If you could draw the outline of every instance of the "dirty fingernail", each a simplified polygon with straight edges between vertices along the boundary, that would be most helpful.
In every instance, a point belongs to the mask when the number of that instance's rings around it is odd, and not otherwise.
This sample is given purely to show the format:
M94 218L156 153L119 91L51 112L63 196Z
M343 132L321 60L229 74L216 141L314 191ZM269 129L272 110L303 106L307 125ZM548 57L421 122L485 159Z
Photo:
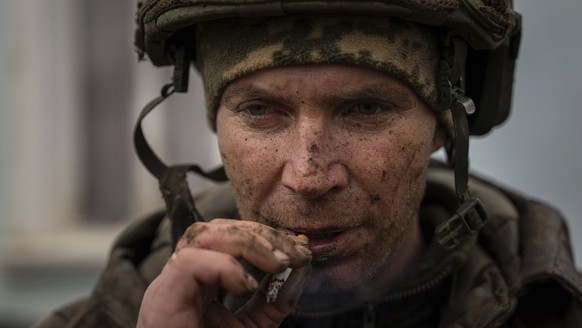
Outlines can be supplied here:
M288 263L290 259L289 256L277 249L273 251L273 253L277 260L284 263Z

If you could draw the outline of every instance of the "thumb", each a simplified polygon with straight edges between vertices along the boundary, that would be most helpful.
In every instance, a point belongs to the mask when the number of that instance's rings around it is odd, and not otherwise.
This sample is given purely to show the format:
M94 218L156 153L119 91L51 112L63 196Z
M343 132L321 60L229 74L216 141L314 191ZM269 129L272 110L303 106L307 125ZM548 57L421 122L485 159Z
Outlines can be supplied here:
M271 303L267 303L266 295L272 274L267 275L263 280L258 290L244 307L237 312L237 315L244 326L269 327L277 327L294 309L304 289L312 267L309 265L305 267L293 269L287 280L279 292L275 302Z

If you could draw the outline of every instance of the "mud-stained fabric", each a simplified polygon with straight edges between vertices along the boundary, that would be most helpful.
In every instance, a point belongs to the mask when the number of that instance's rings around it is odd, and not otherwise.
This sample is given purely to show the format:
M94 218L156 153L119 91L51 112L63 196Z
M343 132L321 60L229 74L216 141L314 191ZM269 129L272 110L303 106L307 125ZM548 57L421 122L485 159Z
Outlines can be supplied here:
M281 18L243 19L228 19L199 24L197 31L197 66L203 77L206 95L209 123L214 130L216 113L223 90L230 83L238 78L259 70L273 67L312 64L341 64L362 66L384 72L394 77L412 88L429 107L436 108L438 103L437 84L437 72L440 53L437 31L426 26L393 18L347 17L331 17L289 16Z

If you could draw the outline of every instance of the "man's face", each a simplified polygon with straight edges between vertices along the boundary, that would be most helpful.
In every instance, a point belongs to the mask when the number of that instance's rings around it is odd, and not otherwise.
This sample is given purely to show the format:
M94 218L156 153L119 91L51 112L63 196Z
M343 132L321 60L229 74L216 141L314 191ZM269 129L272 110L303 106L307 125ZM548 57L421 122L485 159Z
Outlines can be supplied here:
M253 73L230 84L223 94L217 118L217 131L222 160L233 187L241 218L308 235L313 256L313 280L340 289L352 288L370 279L382 269L396 262L399 256L407 252L412 240L419 240L418 211L425 187L425 174L430 154L442 145L443 138L434 115L409 87L383 73L365 68L340 65L312 65L274 68Z

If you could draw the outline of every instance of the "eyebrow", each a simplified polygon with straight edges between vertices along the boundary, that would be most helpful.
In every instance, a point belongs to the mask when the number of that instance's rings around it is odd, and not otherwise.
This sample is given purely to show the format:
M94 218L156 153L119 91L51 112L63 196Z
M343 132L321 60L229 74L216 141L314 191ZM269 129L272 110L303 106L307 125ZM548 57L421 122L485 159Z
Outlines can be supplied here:
M362 87L358 89L331 95L321 95L320 102L324 104L335 103L344 103L355 102L365 100L372 100L379 99L390 103L403 109L408 109L414 107L417 103L414 97L406 92L401 92L403 88L396 88L384 85L377 84L373 84ZM227 89L224 93L220 103L227 105L236 103L238 99L260 99L270 101L279 101L284 100L289 96L282 96L274 95L270 92L259 87L249 84L242 84L242 85Z
M250 84L242 84L242 85L227 89L224 93L221 100L221 104L229 104L236 103L237 99L274 99L273 95L265 90L256 87Z
M354 102L364 100L371 100L380 99L390 103L403 109L409 109L416 105L415 98L405 92L399 92L403 88L395 88L384 85L370 85L353 91L330 97L330 100L337 100L345 102Z

